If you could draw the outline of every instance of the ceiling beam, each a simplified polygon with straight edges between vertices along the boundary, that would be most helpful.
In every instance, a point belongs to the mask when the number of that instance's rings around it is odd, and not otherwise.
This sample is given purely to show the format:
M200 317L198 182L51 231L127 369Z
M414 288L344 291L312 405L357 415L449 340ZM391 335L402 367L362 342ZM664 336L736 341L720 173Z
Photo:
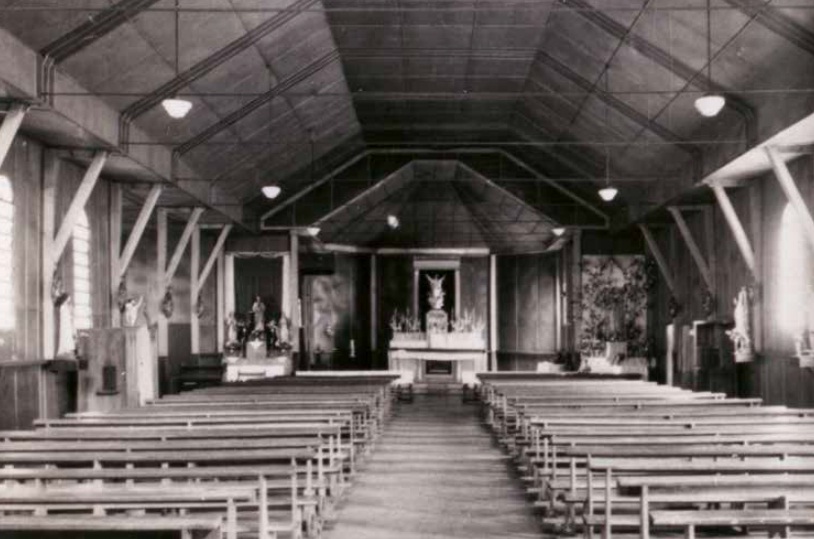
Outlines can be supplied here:
M0 124L0 167L1 169L9 152L25 116L27 110L27 106L22 104L14 104L7 112L2 124Z
M222 228L208 259L196 282L196 286L191 295L191 296L196 299L211 272L225 244L227 238L232 229L232 224L227 224Z
M280 28L295 18L302 12L318 3L318 0L299 0L290 6L289 10L277 14L210 55L204 58L160 87L131 104L122 112L120 122L120 137L124 146L129 140L129 127L130 123L157 105L164 99L176 94L227 61L233 58L274 31Z
M766 28L785 39L810 55L814 55L814 33L780 11L781 6L775 7L768 5L769 2L763 2L758 5L752 0L724 0L730 5L740 10Z
M145 200L119 259L117 281L113 288L116 289L123 278L127 270L138 245L148 224L163 189L161 184L157 184L152 187ZM116 256L116 252L111 256Z
M675 284L672 272L666 259L651 232L645 224L637 224L652 255L655 260L668 288L672 294L675 294Z
M692 156L698 177L700 178L701 169L700 167L703 163L703 151L699 146L687 142L681 137L665 127L651 119L615 96L597 87L570 68L546 52L541 50L534 60L552 69L562 76L588 93L593 95L624 116L668 142L674 143L678 147L682 149Z
M335 51L331 51L305 66L286 79L280 82L267 92L226 116L183 143L175 147L174 153L182 156L240 121L287 90L305 81L338 59L340 55Z
M727 105L743 117L750 146L757 143L757 119L754 107L741 96L716 83L704 75L703 70L699 71L678 59L673 55L653 43L649 40L628 30L625 26L584 0L568 0L568 4L576 8L574 12L578 14L613 37L622 41L645 57L677 76L689 82L693 81L698 86L703 89L725 94L727 98Z
M158 0L121 0L121 1L99 12L93 14L83 23L42 48L39 52L43 59L40 65L38 86L40 95L49 94L53 89L54 78L53 74L57 64L61 63L119 27L158 2Z
M176 272L188 244L193 234L197 228L197 224L201 216L204 212L204 208L194 208L189 217L184 230L175 249L172 257L165 272L163 282L165 287L171 282Z
M715 290L713 278L710 266L707 262L686 221L680 209L675 206L669 206L667 209L672 216L685 243L707 287L708 291L712 292Z
M95 155L92 161L88 167L78 188L72 199L51 247L51 256L54 261L58 261L63 253L72 234L75 225L87 202L90 197L103 169L108 157L108 153L104 151L99 151Z

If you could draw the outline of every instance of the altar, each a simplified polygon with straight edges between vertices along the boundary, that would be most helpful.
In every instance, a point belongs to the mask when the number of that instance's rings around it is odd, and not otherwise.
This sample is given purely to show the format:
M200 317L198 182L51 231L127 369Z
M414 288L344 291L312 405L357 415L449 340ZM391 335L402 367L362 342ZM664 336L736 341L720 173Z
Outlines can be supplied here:
M450 362L452 366L451 375L446 375L451 382L470 385L474 385L479 383L475 373L487 371L487 355L484 349L441 349L419 348L392 348L389 352L388 370L399 372L400 377L397 383L406 385L425 382L434 375L428 372L428 362Z

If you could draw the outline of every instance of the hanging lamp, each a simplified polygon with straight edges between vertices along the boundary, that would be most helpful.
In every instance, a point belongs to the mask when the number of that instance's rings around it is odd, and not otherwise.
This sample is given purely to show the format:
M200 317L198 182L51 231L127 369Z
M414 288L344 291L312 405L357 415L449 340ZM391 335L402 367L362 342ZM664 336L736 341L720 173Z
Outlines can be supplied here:
M711 0L707 0L706 8L707 34L707 66L708 92L696 99L694 104L697 111L704 117L714 117L719 114L726 104L726 98L722 95L712 91L712 65L711 42Z
M181 119L187 116L193 106L191 101L174 96L162 100L161 104L167 114L174 119ZM176 78L178 77L179 71L180 18L179 1L175 0L175 52L174 65Z

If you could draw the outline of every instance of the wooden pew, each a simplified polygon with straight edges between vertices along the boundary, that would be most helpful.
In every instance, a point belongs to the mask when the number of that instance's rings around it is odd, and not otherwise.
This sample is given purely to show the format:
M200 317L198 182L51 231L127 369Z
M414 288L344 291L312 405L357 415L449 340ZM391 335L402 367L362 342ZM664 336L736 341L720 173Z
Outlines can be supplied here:
M782 537L789 537L790 528L805 527L808 532L808 537L812 536L811 528L814 524L814 512L810 509L801 510L771 509L758 510L750 509L748 510L687 511L653 511L650 515L653 526L658 528L673 527L683 528L686 539L694 539L696 535L696 529L714 526L731 526L769 528L783 527Z
M160 515L140 516L120 515L112 516L72 515L68 516L60 515L41 516L27 515L7 515L0 518L0 531L25 532L91 532L106 533L129 532L176 533L179 539L219 539L223 538L222 518L218 516L172 516Z

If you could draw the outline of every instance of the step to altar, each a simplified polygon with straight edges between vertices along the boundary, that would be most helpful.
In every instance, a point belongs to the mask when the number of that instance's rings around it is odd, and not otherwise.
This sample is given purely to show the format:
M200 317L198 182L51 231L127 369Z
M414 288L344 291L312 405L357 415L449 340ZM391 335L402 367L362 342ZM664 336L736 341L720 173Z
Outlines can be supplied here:
M463 386L461 383L451 382L426 381L424 382L418 382L413 384L413 392L416 394L463 394Z

